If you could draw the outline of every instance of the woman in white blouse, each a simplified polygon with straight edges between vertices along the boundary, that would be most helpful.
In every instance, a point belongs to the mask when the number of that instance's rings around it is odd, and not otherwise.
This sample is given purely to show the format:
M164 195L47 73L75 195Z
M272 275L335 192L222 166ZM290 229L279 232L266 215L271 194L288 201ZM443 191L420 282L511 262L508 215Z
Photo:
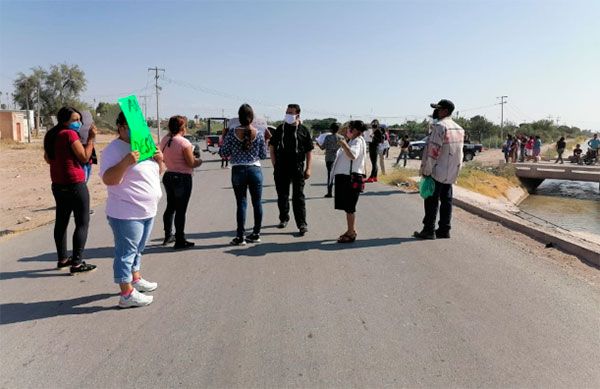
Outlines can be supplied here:
M336 159L332 168L333 174L331 175L335 183L335 209L346 211L347 225L347 231L342 234L338 239L338 243L350 243L355 241L357 234L355 228L355 224L356 218L355 214L357 201L360 193L364 187L364 179L366 175L365 164L367 145L362 135L367 129L365 124L359 120L348 122L348 128L345 135L348 140L344 139L338 141L340 147L337 152Z

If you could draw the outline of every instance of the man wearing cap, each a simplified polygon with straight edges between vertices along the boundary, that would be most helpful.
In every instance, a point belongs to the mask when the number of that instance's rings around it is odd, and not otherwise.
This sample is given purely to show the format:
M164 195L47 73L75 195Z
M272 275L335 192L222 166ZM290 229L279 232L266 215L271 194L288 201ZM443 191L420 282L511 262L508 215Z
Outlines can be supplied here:
M452 120L451 115L455 108L453 103L449 100L444 99L430 105L434 110L432 116L434 120L431 132L428 137L421 162L420 173L423 177L429 176L434 180L435 188L433 195L424 200L425 215L423 221L423 230L414 233L414 237L421 239L450 238L452 206L452 186L456 181L462 165L463 156L464 130ZM437 230L435 230L435 224L439 208L440 217Z

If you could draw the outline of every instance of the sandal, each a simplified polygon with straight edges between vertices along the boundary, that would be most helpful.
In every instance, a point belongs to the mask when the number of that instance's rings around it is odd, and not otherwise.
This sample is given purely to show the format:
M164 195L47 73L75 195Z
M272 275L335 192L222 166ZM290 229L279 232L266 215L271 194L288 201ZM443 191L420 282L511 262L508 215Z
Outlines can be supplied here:
M351 243L355 241L356 239L357 234L355 232L353 235L345 234L341 235L338 239L337 242L340 243Z

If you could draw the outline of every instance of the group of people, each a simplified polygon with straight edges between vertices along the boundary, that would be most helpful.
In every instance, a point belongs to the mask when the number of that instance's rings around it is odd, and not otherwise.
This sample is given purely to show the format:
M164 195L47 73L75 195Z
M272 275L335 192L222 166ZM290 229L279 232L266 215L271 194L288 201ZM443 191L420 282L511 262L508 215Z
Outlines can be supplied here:
M532 136L519 135L513 136L509 134L503 144L502 149L506 163L526 162L530 161L539 162L541 158L542 141L539 135ZM555 145L557 156L555 163L564 164L563 154L566 150L567 144L564 136L561 136ZM588 143L589 152L591 155L591 159L595 157L600 146L600 142L596 133L593 138ZM577 144L573 150L573 154L568 159L574 163L581 163L582 159L582 152L581 145Z
M156 289L159 284L144 279L141 274L141 257L152 230L162 192L159 176L164 173L162 180L167 199L163 216L164 236L163 245L174 244L174 249L186 249L195 246L185 236L186 213L192 191L193 169L202 165L202 159L193 156L193 145L186 139L187 119L182 116L172 116L168 123L169 134L163 138L150 158L140 160L140 152L131 149L130 129L125 115L121 111L116 121L118 136L103 151L100 162L100 175L107 188L106 215L114 237L115 246L113 268L114 281L120 288L119 307L125 308L149 305L154 299L149 293ZM89 223L89 196L84 165L90 162L97 129L92 125L86 145L82 143L78 133L82 115L74 108L64 107L57 113L58 124L47 133L44 141L45 159L50 165L52 191L56 201L56 219L54 234L57 253L57 269L69 269L72 275L94 271L97 267L82 261ZM328 172L326 197L335 197L334 208L346 212L347 229L336 239L340 243L350 243L356 241L356 205L366 182L377 181L377 146L383 138L378 121L372 121L373 136L368 143L364 136L368 128L361 120L354 120L343 125L335 124L321 147L326 150L325 159ZM251 106L244 104L238 110L239 126L225 132L219 154L231 163L231 180L236 202L236 235L230 243L236 246L259 242L263 216L262 201L263 176L260 162L267 158L265 136L253 126L254 112ZM453 186L461 166L464 131L450 118L455 105L447 99L431 105L435 122L422 159L421 175L433 177L436 191L425 202L425 216L422 230L413 235L420 239L450 238ZM284 123L273 130L268 143L278 201L279 219L278 228L285 229L290 220L290 186L294 218L300 237L308 232L304 191L305 181L311 177L313 143L309 131L301 122L299 104L288 104ZM72 257L67 255L66 229L72 212L75 216ZM246 235L245 225L248 192L253 206L254 224L251 233ZM366 179L366 158L371 159L375 173ZM439 207L440 214L439 229L434 228Z
M532 135L528 136L521 134L515 136L508 134L506 139L502 146L502 150L506 163L526 162L527 161L539 162L541 159L542 141L539 135Z

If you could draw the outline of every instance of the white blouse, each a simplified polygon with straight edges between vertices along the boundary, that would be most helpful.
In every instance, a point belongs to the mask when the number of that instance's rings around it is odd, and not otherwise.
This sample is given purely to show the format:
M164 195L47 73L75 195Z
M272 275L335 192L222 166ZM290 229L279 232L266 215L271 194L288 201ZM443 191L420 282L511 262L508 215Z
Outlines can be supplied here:
M355 157L352 161L346 154L342 146L338 149L332 171L331 179L333 179L337 173L338 174L350 175L350 169L352 168L352 173L366 174L365 162L366 156L366 142L362 136L359 136L348 142L351 154Z

